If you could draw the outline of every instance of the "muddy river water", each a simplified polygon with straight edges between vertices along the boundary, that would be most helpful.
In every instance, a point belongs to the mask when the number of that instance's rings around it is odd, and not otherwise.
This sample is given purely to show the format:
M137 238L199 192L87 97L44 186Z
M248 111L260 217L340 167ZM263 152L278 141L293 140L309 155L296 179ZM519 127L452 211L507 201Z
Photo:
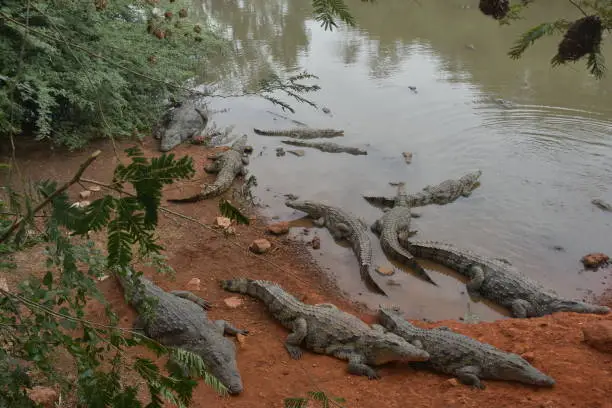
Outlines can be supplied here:
M611 252L612 215L591 205L593 197L612 201L612 75L600 82L589 76L582 63L554 69L549 65L558 37L543 40L515 62L506 55L519 33L554 16L576 18L580 16L566 1L537 1L522 21L505 28L479 13L476 1L429 0L422 2L395 0L373 3L349 0L358 27L325 32L312 18L310 1L282 0L196 0L199 16L212 22L234 41L235 53L204 68L201 76L219 87L219 93L234 93L243 84L253 84L274 70L283 73L305 70L317 75L321 90L308 96L320 107L329 107L330 114L284 97L296 109L293 115L260 98L214 99L213 108L230 110L212 117L219 128L233 123L235 134L246 133L255 149L249 168L259 182L253 193L265 204L264 214L294 221L303 215L284 206L284 194L295 194L304 199L321 200L353 212L371 224L382 212L362 199L362 193L394 194L389 182L404 181L411 192L476 169L482 169L481 186L470 196L448 205L419 208L422 217L412 221L420 239L443 240L490 256L507 258L520 270L566 296L580 298L601 292L610 278L610 270L584 271L579 259L588 252ZM313 253L322 266L336 277L340 288L353 298L375 307L380 303L398 303L410 318L459 318L468 314L481 320L497 319L506 314L486 304L471 302L460 279L447 269L422 260L440 287L435 287L399 269L392 278L402 286L386 286L389 299L370 293L359 278L357 261L349 247L335 244L326 230L315 230L323 245ZM368 156L323 153L309 148L303 158L288 154L278 158L275 152L282 138L254 135L252 128L281 128L295 125L270 113L285 114L312 127L344 128L345 136L331 141L367 149ZM373 234L375 265L389 265ZM413 152L412 164L406 164L401 152ZM382 283L390 278L375 276Z

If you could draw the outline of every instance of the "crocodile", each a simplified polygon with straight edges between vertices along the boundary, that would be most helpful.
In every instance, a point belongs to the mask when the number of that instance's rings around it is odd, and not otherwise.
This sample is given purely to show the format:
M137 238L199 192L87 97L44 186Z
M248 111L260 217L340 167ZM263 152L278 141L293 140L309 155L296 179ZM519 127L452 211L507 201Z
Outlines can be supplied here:
M259 135L270 136L277 136L292 137L298 139L332 138L339 136L344 136L344 130L328 129L321 129L299 128L276 130L263 130L254 128L254 132Z
M315 220L314 224L319 227L326 227L334 239L338 240L345 239L349 241L354 252L358 259L360 266L360 273L363 280L375 291L386 296L388 295L373 278L374 269L372 265L372 248L370 239L367 233L367 226L365 222L352 214L335 207L321 203L307 200L287 200L284 204L288 207L302 211Z
M205 110L201 109L193 98L184 102L176 104L165 113L159 123L154 126L153 133L154 137L160 140L159 150L163 152L169 151L185 141L193 137L202 133L206 127L208 122L208 116Z
M557 383L554 379L538 370L517 354L503 351L489 344L483 343L464 335L454 332L446 326L440 326L433 329L422 329L415 326L404 319L398 307L386 307L380 306L378 313L378 320L381 326L387 330L398 335L414 345L427 351L431 358L424 362L415 363L414 366L423 366L437 371L455 376L463 384L470 385L475 388L484 389L481 379L512 381L543 387L552 387Z
M377 220L372 224L371 229L374 233L380 237L381 246L385 254L391 258L397 260L413 269L419 277L437 286L435 282L409 252L399 244L398 236L408 239L413 234L410 230L411 216L411 209L408 203L404 183L397 184L397 194L395 198L393 207L386 210L382 217Z
M197 194L190 197L179 199L168 199L168 202L180 203L191 202L195 202L212 197L217 196L221 194L230 188L236 176L240 175L245 176L247 171L245 166L249 164L249 160L246 153L252 151L251 147L246 145L247 136L244 135L233 143L229 150L220 153L210 158L214 161L203 169L208 173L219 173L213 184L204 184L201 191Z
M310 148L314 148L324 152L331 153L347 153L353 155L367 155L367 151L359 148L353 147L348 147L340 145L335 143L327 142L308 142L296 140L283 140L282 143L294 146L306 147Z
M141 276L135 281L139 284L135 286L124 277L118 279L125 292L129 304L139 313L134 325L137 330L143 331L146 336L155 340L165 346L181 348L194 353L201 357L210 373L222 383L232 395L240 394L243 390L243 385L236 359L236 349L234 344L223 335L249 334L247 330L238 329L226 321L222 320L210 321L205 311L210 309L210 304L189 291L174 291L166 292L148 279ZM150 298L154 303L146 302Z
M469 279L466 285L468 293L474 300L478 300L482 297L510 310L513 316L517 318L538 317L558 312L565 312L605 314L610 313L610 308L562 298L555 291L544 288L542 284L533 280L521 273L509 263L498 259L487 258L465 249L461 249L447 243L435 241L415 241L400 237L400 244L416 256L434 261L455 270Z
M466 174L457 180L453 179L448 179L436 185L429 185L423 188L420 192L408 195L406 200L410 207L419 207L432 204L443 205L451 203L462 197L468 197L474 189L480 185L479 179L482 173L481 169ZM363 196L369 203L385 207L392 207L395 202L395 197L375 196Z
M385 333L382 326L370 326L355 316L341 310L334 305L329 303L312 305L303 303L274 282L244 278L221 280L221 287L226 291L248 295L262 301L273 316L286 328L291 330L284 344L291 359L300 359L303 353L301 346L318 354L330 355L342 360L348 361L348 372L354 375L366 376L370 379L381 378L373 367L395 361L401 362L424 361L429 358L428 353L414 346L399 336L392 333Z

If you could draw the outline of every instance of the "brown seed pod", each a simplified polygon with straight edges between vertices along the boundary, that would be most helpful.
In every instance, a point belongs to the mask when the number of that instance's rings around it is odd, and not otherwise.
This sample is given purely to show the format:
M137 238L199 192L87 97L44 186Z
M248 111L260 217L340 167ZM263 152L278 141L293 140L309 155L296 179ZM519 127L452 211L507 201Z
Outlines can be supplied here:
M486 15L490 16L498 20L503 18L509 13L510 7L509 0L480 0L479 4L479 8L482 13Z
M570 61L576 61L586 55L598 51L602 37L602 22L598 16L592 15L576 20L568 29L558 47L558 52L553 59L553 64L561 64Z
M193 32L200 33L201 33L202 30L200 25L195 25L193 29L195 31Z
M155 55L151 55L148 57L148 61L152 64L155 64L157 61L157 57Z
M173 14L171 11L166 11L164 15L167 20L168 18L168 20L172 18Z
M159 39L161 39L165 38L165 32L162 30L158 28L156 28L153 34Z
M183 8L179 11L179 17L184 18L188 16L188 14L187 9Z
M108 0L95 0L95 6L97 11L101 11L107 8L108 4Z

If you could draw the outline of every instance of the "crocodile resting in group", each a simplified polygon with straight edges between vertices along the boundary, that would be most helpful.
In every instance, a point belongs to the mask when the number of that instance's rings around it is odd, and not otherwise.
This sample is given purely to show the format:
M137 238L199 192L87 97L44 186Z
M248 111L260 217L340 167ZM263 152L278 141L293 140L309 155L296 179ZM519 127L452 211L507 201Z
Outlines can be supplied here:
M354 147L348 147L340 145L335 143L327 142L308 142L296 140L283 140L282 143L294 146L313 148L317 149L324 152L331 153L347 153L353 155L367 155L367 151L365 150Z
M411 217L411 209L408 203L404 183L399 183L397 187L397 194L395 198L393 207L386 210L382 217L374 222L371 227L372 231L379 236L382 249L387 256L400 262L408 266L416 272L417 276L435 285L437 285L423 268L407 250L400 245L398 238L400 236L407 239L414 234L410 231Z
M417 193L407 195L406 201L410 207L420 207L432 204L443 205L451 203L462 197L468 197L474 189L480 185L479 179L482 173L481 169L466 174L457 180L452 179L448 179L434 186L427 186ZM367 201L373 204L385 207L393 207L395 201L395 197L376 196L363 196Z
M245 153L250 151L250 146L246 145L247 136L244 135L234 142L229 150L222 152L211 158L213 162L212 164L205 166L204 170L208 173L218 173L216 180L213 184L205 184L199 193L190 197L179 199L168 199L168 202L180 203L191 202L195 202L212 197L217 196L221 194L230 188L236 176L240 175L245 176L247 171L245 166L249 164L249 160Z
M177 106L169 109L162 117L161 121L154 126L153 133L154 138L161 140L159 150L163 152L169 151L183 142L193 137L202 133L206 127L208 122L208 116L205 110L198 107L196 99L188 99Z
M326 129L295 128L290 129L274 130L263 130L254 128L254 132L259 135L270 136L279 136L290 137L298 139L332 138L339 136L344 136L344 130Z
M610 308L562 298L555 292L545 288L539 283L518 272L509 262L496 259L486 258L466 249L460 249L450 244L433 241L415 241L400 237L400 244L416 256L434 261L455 270L469 279L466 287L469 295L474 299L485 298L510 310L515 318L538 317L558 312L565 312L605 314L610 313Z
M370 379L376 379L380 376L372 367L395 361L406 362L428 360L428 353L414 346L394 333L385 333L383 327L376 325L370 326L355 316L341 310L334 305L328 303L311 305L301 302L274 282L241 278L236 279L221 281L221 288L231 292L246 294L262 301L274 317L285 327L291 330L285 342L285 347L292 359L300 359L302 355L301 345L315 353L330 355L342 360L348 360L348 372L355 375L366 376Z
M372 263L372 248L370 239L367 233L367 226L364 221L352 214L332 206L317 202L305 200L289 200L284 203L288 207L305 212L310 217L314 219L314 224L319 227L326 227L329 231L333 238L337 240L346 239L350 242L352 248L358 259L360 266L360 273L363 280L373 289L377 292L386 296L386 292L381 287L373 278L374 270Z
M134 325L144 332L146 336L157 341L165 346L181 348L194 353L201 357L210 373L220 381L228 390L230 394L235 395L242 392L243 386L236 359L236 349L233 342L224 337L224 334L232 335L247 334L246 330L237 329L227 322L223 320L212 321L208 319L206 312L210 307L209 303L187 291L176 291L166 292L144 277L139 277L136 287L126 282L126 278L120 277L119 281L124 289L129 304L133 306L139 315ZM153 300L153 310L148 309L145 299Z
M551 387L555 385L555 380L541 372L520 356L514 353L506 352L485 343L480 342L467 336L451 331L448 327L442 326L432 329L421 329L406 321L397 307L380 307L378 315L380 324L386 329L429 353L430 359L425 362L413 364L417 366L423 366L441 372L455 376L461 383L481 389L485 388L480 379L486 379L512 381L543 387Z

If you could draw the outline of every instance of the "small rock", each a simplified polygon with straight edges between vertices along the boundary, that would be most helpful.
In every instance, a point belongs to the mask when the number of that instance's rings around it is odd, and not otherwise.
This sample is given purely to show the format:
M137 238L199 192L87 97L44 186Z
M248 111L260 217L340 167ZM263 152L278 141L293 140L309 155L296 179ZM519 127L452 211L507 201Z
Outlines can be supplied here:
M316 235L315 235L312 240L311 242L313 249L320 249L321 245L320 237Z
M84 190L79 193L79 195L81 199L85 199L91 196L92 192L88 190Z
M101 187L96 185L93 185L88 187L88 190L92 192L97 192L101 191Z
M377 272L382 275L389 276L394 274L395 272L394 268L393 268L389 266L378 266L376 269Z
M230 227L231 225L231 221L229 218L225 217L216 217L215 220L215 224L217 227L226 228Z
M26 391L30 399L37 404L45 408L54 408L55 404L58 399L58 393L53 389L49 387L40 386L36 386Z
M299 149L297 150L288 150L288 152L293 154L298 157L301 157L305 156L305 150Z
M404 158L406 163L409 164L411 163L413 154L410 152L403 152L402 154Z
M188 291L199 291L201 282L199 278L192 278L187 284L186 286Z
M281 222L280 222L273 224L272 224L267 227L267 231L272 234L276 235L280 235L288 233L289 229L289 223L285 221Z
M457 379L455 378L451 378L445 381L444 381L443 385L447 387L455 387L459 385L459 383Z
M1 289L6 292L9 292L9 289L8 284L6 278L2 277L0 277L0 289Z
M104 275L100 276L97 280L101 282L102 282L108 279L109 277L109 275Z
M521 355L522 358L526 360L530 363L534 363L535 361L535 353L531 352L526 352L522 354Z
M584 340L587 344L595 349L603 352L612 353L612 321L608 320L602 320L588 323L582 329L584 337Z
M235 308L239 307L242 303L242 299L238 297L234 296L223 299L225 300L224 301L224 302L227 306L231 308Z
M245 344L245 342L246 336L242 334L238 333L237 335L236 333L236 338L238 343L241 348L244 348Z
M249 247L250 250L255 253L260 254L266 253L271 247L271 243L268 240L264 239L257 239L253 241Z
M592 253L584 256L581 260L585 267L590 268L595 268L605 263L608 263L609 259L610 258L606 255L602 253Z
M222 231L227 235L235 235L236 233L235 227L231 226L226 228Z

